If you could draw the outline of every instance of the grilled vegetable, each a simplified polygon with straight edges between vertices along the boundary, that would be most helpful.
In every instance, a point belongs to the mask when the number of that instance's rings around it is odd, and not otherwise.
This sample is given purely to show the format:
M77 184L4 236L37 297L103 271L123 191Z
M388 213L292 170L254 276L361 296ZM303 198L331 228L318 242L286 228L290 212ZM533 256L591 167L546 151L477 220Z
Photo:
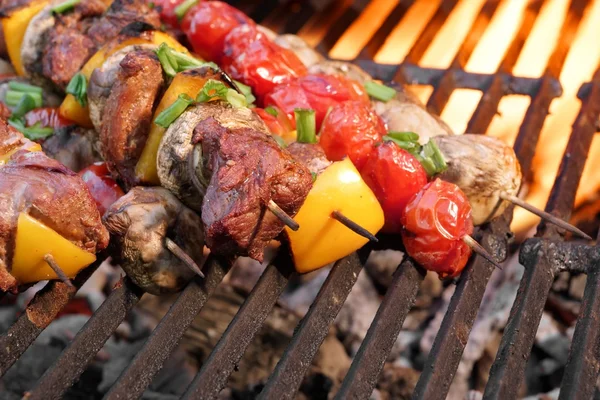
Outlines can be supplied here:
M324 57L310 46L308 43L298 36L293 34L285 34L281 35L277 35L273 38L274 43L293 52L304 65L308 68L317 63L323 62Z
M374 148L366 162L360 171L362 177L374 193L382 207L385 215L385 222L384 231L391 233L401 233L401 218L409 201L415 195L427 184L427 174L419 162L415 157L392 142L385 142Z
M312 65L308 69L310 74L320 74L338 76L343 76L359 83L363 85L368 82L372 81L373 78L365 71L361 68L353 63L341 61L324 60Z
M90 59L79 72L88 80L95 69L101 67L108 57L127 46L149 44L159 45L164 43L178 51L186 53L188 51L172 37L167 34L157 31L145 31L134 37L124 35L119 37L107 44L90 58ZM72 94L66 96L60 107L60 115L77 123L82 126L90 128L93 127L89 114L89 108L81 106Z
M74 277L80 270L94 261L96 251L103 249L108 243L108 233L102 224L95 204L84 184L78 176L56 161L48 158L33 144L2 120L0 126L0 160L4 159L0 170L0 291L16 291L19 285L46 279L56 279L60 276L46 261L47 255L51 256L67 278Z
M403 242L407 253L421 265L427 269L437 272L441 278L457 276L463 269L471 254L471 248L462 240L466 235L470 235L473 230L473 223L471 217L471 208L467 198L456 185L437 179L422 188L422 190L414 196L407 206L402 219L403 230L402 235Z
M320 142L329 160L338 161L348 156L355 166L360 170L368 159L375 144L380 143L386 132L385 126L379 117L365 103L356 101L349 101L335 106L329 113L322 124L320 138Z
M331 108L346 101L360 101L368 104L369 100L367 95L362 86L356 82L352 81L341 76L315 75L306 75L286 84L279 85L265 97L264 102L265 106L274 106L286 113L295 129L294 110L298 108L315 110L316 114L316 127L319 129L325 117Z
M86 185L92 197L95 201L101 215L103 215L110 206L117 200L124 195L123 191L111 176L105 162L97 162L80 171L78 174Z
M509 203L500 198L502 192L516 196L520 187L522 178L520 165L512 148L498 139L482 135L466 134L455 136L438 136L433 138L443 155L448 167L439 177L444 180L455 184L462 190L469 200L472 210L473 224L479 225L489 221L503 213Z
M187 95L195 99L206 83L209 79L218 80L222 79L221 73L209 67L202 67L202 68L185 71L176 75L161 99L154 113L153 122L164 111L174 103L180 95ZM140 182L145 184L158 185L160 182L157 171L157 155L161 140L166 130L165 128L155 123L151 124L147 140L142 154L136 166L136 175Z
M359 173L349 159L334 163L325 169L316 179L303 205L294 219L301 226L296 232L286 227L286 234L288 238L296 270L301 273L309 272L324 266L352 253L367 243L368 239L358 235L350 230L332 217L333 211L338 211L373 234L377 233L384 224L384 214L375 196L362 179Z
M203 259L204 235L200 217L181 203L165 189L157 187L146 188L136 187L111 205L103 219L113 238L110 249L113 260L119 264L136 284L148 292L157 295L182 289L194 277L194 272L178 257L168 249L167 240L175 242L199 266Z
M294 53L275 44L262 32L252 25L241 25L230 32L225 38L222 62L223 67L234 79L238 80L251 87L255 96L261 101L265 95L274 90L278 85L290 82L296 78L307 74L306 68Z
M286 113L274 106L269 106L264 109L260 108L253 108L254 112L260 116L272 134L281 138L285 144L296 142L296 132L291 122Z

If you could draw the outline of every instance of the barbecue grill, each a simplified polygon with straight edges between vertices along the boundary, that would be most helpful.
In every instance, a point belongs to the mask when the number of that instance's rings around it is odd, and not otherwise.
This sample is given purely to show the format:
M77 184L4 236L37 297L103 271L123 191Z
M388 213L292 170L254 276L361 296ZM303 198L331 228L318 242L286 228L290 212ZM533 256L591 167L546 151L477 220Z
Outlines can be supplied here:
M558 40L543 74L538 78L515 76L511 73L542 8L549 1L535 0L527 2L524 15L496 73L468 73L464 67L503 1L486 1L476 15L449 68L443 69L420 67L419 63L432 40L440 31L454 9L470 1L436 0L430 18L400 64L386 65L374 62L373 57L411 11L429 2L416 0L374 2L386 5L387 16L382 16L366 1L335 1L325 4L319 2L266 0L258 6L252 1L231 2L259 22L278 32L302 33L317 41L317 49L327 55L343 34L370 13L382 21L374 28L368 25L364 32L364 45L355 61L377 79L431 87L433 91L426 106L433 112L441 114L455 90L468 89L484 93L467 124L467 132L486 133L504 96L527 95L531 101L518 132L514 148L526 176L531 169L536 146L552 101L563 93L559 79L571 43L592 3L585 0L568 0L568 13L560 29ZM547 297L556 274L564 269L588 274L584 297L560 391L560 399L588 399L593 397L600 366L600 249L594 246L564 241L561 229L541 222L534 238L526 240L520 249L519 259L525 270L484 394L485 399L511 399L517 396ZM368 247L335 263L310 309L297 328L285 352L259 396L263 399L290 399L294 397L317 351L355 282L372 248ZM294 272L288 257L281 254L266 269L186 392L183 398L215 398L270 312ZM447 396L494 266L477 256L473 258L461 276L414 393L414 399L443 399ZM108 399L135 399L141 395L232 265L232 260L210 256L204 268L206 279L191 282L180 295L134 359L107 394ZM388 355L414 302L425 272L407 258L398 268L367 334L335 399L369 399ZM142 291L125 278L112 292L28 395L29 399L57 399L78 380L88 364L142 296ZM581 104L545 210L568 221L575 202L575 196L600 115L600 72L599 68L591 80L580 87L578 94ZM21 316L0 339L0 376L8 370L74 295L103 259L101 254L99 260L80 274L72 287L57 281L48 283L34 298ZM481 244L499 259L506 259L513 210L511 206L503 215L477 233ZM383 237L377 248L394 248L399 241Z

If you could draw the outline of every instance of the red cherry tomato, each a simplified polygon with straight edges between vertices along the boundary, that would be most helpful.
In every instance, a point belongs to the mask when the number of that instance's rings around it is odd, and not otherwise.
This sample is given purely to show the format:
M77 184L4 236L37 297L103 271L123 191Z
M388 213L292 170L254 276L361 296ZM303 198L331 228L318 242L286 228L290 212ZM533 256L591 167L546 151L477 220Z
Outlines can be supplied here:
M107 209L111 205L125 193L123 191L118 185L115 180L111 177L105 162L99 162L91 165L78 173L88 188L95 201L101 216L105 213Z
M374 145L382 141L382 137L387 133L384 123L368 104L360 101L348 101L333 107L324 120L321 128L320 143L325 152L328 159L332 161L338 161L348 156L360 172L369 157Z
M218 1L213 1L209 2L201 2L188 10L181 22L181 29L186 35L194 51L206 60L213 61L220 64L224 49L224 42L227 35L235 28L241 25L255 25L251 19L239 10L225 3Z
M271 133L283 137L287 135L291 131L294 129L290 121L285 113L273 106L274 111L278 114L276 116L269 113L264 109L260 108L255 108L253 109L265 123Z
M278 86L264 98L264 105L274 105L283 110L293 122L295 128L294 108L307 108L315 110L316 124L318 130L329 109L343 102L353 100L362 101L365 103L369 103L369 98L363 87L359 83L341 76L323 75L310 75L302 77L292 82Z
M473 225L471 215L471 207L467 197L456 185L437 179L424 187L409 203L402 218L403 229L402 233L403 243L408 254L426 269L437 272L441 278L457 276L464 268L471 254L471 248L461 240L466 235L470 235L473 231Z
M175 13L175 9L186 0L156 0L151 2L154 3L155 7L160 13L160 17L161 21L167 25L172 28L178 28L180 22L178 18Z
M384 232L401 233L401 218L408 203L427 183L427 173L415 157L392 142L385 142L374 148L360 172L363 179L371 189L377 198L384 212L385 218Z
M57 108L37 108L26 113L25 116L26 126L32 126L39 122L40 127L50 127L56 129L69 126L75 125L75 123L59 115L59 112Z
M259 100L263 99L265 95L272 91L276 86L287 83L299 77L307 74L307 69L293 52L276 45L262 32L253 25L243 25L234 29L226 36L224 46L224 54L222 60L222 67L234 78L250 86Z

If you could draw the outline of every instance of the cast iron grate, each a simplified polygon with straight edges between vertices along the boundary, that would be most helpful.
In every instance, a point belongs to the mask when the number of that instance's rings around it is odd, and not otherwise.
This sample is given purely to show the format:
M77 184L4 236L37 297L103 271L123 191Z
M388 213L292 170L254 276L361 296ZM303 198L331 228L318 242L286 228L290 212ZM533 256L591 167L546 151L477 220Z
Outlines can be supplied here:
M441 113L454 90L464 88L482 91L483 95L467 126L469 132L486 132L503 96L515 94L527 95L532 99L515 142L515 150L525 174L530 170L537 142L551 103L562 91L558 78L566 57L568 46L583 16L588 1L572 0L556 46L543 75L536 79L512 76L511 71L544 1L531 1L527 7L530 18L524 18L497 72L493 74L475 74L466 72L463 67L499 5L498 1L486 1L450 67L444 70L418 67L418 61L458 0L444 0L401 65L379 65L370 60L415 0L400 1L360 53L357 62L375 77L386 81L433 86L433 93L427 105L433 112ZM592 397L600 366L600 254L597 247L561 241L563 232L541 223L535 238L528 240L520 249L520 260L526 269L483 397L487 399L515 399L555 273L563 270L578 270L589 274L581 314L578 320L560 395L560 399L586 399ZM294 397L311 362L354 284L372 248L365 248L336 263L307 314L297 328L291 342L260 395L264 399L289 399ZM280 255L266 270L204 364L184 396L191 399L215 398L270 312L293 272L286 256ZM233 261L210 256L205 268L206 279L193 282L183 291L132 362L121 375L106 397L110 399L131 399L140 397L231 266ZM414 399L445 399L457 369L493 267L476 256L462 274L415 391ZM425 271L407 259L398 268L368 332L337 395L337 399L367 399L375 386L378 376L416 296ZM58 399L75 382L105 342L140 299L142 292L125 277L27 396L31 399ZM598 69L593 79L582 87L579 93L582 105L571 134L546 210L568 220L573 207L575 195L600 113L600 73ZM295 33L313 18L337 16L317 48L325 54L360 14L365 2L346 0L341 13L336 2L321 6L319 2L293 1L266 1L257 8L254 1L232 1L256 20L277 31ZM35 296L27 309L0 339L0 376L6 372L74 295L99 264L95 263L75 279L75 289L60 282L51 282ZM499 258L506 258L512 208L478 233L481 244ZM394 240L382 237L381 247L394 248Z

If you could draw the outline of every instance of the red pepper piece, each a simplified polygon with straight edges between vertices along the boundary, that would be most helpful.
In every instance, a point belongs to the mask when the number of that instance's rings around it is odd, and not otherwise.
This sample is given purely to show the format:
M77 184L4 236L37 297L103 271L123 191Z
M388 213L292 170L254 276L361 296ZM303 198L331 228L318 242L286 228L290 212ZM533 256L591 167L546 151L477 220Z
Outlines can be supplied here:
M110 206L125 193L123 191L111 176L104 162L97 162L82 170L78 173L88 188L97 205L100 214L103 215Z

